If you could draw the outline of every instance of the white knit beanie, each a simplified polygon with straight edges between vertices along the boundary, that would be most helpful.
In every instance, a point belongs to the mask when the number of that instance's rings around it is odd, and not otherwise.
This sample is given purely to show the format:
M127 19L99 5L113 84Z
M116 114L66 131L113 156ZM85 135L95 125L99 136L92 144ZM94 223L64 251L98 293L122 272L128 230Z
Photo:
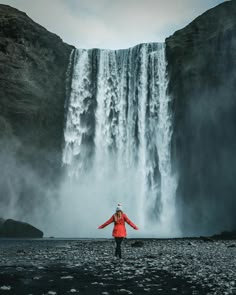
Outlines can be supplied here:
M122 205L120 204L118 204L116 208L116 212L119 211L123 211Z

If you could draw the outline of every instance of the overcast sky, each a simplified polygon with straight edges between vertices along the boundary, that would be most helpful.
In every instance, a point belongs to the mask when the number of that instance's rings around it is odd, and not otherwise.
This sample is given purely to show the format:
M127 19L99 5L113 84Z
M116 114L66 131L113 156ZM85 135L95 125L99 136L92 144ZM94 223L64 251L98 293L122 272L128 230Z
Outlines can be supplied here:
M223 0L6 0L0 1L3 4L7 4L26 12L32 19L58 35L66 42L80 48L90 48L94 47L103 48L126 48L144 42L160 42L180 28L182 28L198 16L207 10L225 1Z

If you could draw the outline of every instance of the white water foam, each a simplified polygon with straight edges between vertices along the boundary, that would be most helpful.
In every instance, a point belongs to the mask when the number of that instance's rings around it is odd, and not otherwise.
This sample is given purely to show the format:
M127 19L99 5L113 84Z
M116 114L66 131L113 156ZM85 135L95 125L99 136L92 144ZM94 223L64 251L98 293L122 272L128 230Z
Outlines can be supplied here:
M168 83L166 70L165 45L160 43L152 44L143 44L127 50L102 50L95 52L97 62L96 77L92 74L95 70L92 51L80 49L76 50L65 132L65 146L62 160L67 169L68 175L63 188L61 214L65 214L69 220L61 230L61 235L86 237L103 236L95 227L113 214L116 203L122 202L126 212L140 228L139 232L132 232L133 236L171 237L179 235L175 204L176 177L172 174L171 163L171 152L172 118L170 107L171 98L167 94ZM84 119L95 99L96 102L92 118ZM94 131L91 130L91 120L94 120ZM96 83L96 90L91 86ZM84 140L90 136L92 140Z

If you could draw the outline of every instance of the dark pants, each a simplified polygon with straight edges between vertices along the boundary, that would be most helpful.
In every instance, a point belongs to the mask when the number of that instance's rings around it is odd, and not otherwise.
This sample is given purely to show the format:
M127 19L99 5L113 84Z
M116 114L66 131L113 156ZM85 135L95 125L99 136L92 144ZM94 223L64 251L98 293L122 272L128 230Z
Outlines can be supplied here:
M121 257L121 244L123 240L123 238L121 237L115 237L116 247L115 252L115 256L119 256L120 259Z

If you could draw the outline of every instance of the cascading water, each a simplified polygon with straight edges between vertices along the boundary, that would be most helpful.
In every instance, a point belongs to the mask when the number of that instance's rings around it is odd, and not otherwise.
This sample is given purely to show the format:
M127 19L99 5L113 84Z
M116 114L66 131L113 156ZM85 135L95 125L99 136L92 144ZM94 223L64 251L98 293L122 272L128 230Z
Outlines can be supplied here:
M88 202L86 209L89 213L92 207L96 207L90 215L94 215L97 209L101 210L107 204L104 214L112 214L111 210L118 202L122 202L127 211L143 230L140 235L165 236L178 236L175 212L175 178L172 174L171 167L171 151L172 119L170 109L170 98L167 94L167 88L168 84L166 71L165 44L157 43L143 44L126 50L85 50L79 49L75 51L70 94L68 102L65 132L65 145L63 153L63 163L66 167L70 179L77 183L77 190L75 198L79 200L85 195ZM81 219L81 227L86 226Z

